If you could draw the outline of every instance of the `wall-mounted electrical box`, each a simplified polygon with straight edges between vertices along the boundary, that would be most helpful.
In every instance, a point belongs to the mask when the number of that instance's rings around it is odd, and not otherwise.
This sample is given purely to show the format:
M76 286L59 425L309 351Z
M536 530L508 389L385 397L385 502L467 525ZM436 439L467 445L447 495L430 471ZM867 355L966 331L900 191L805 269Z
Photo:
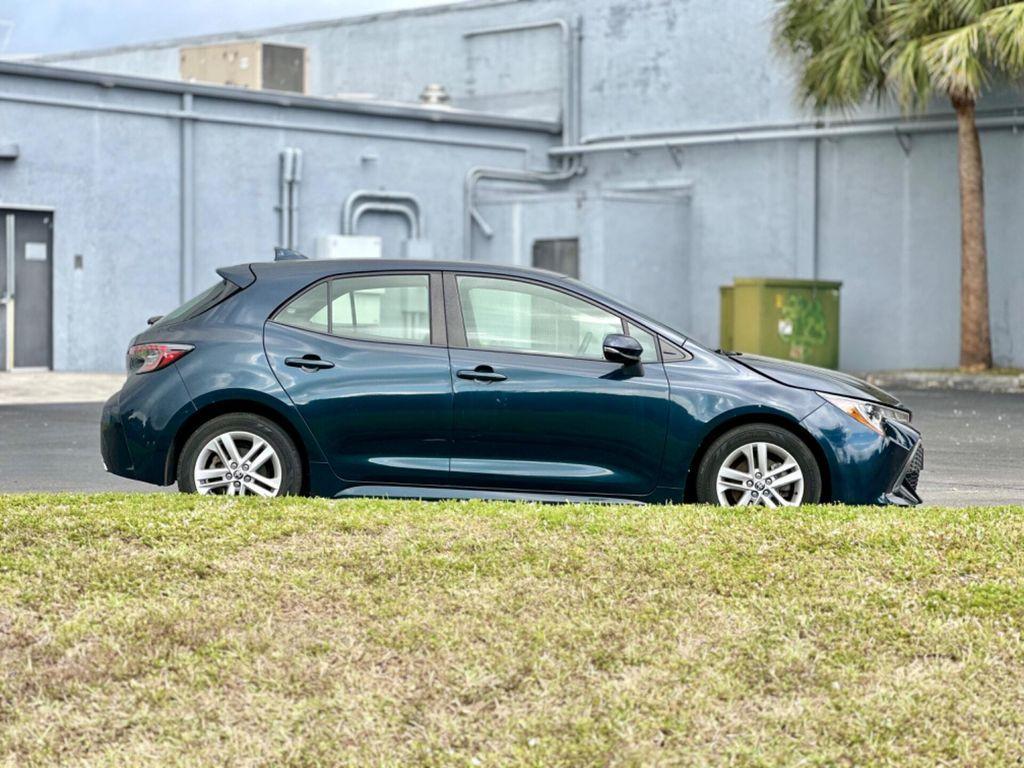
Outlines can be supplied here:
M381 236L361 236L325 235L317 238L316 245L316 259L378 259L382 257L383 245Z
M180 75L183 80L221 85L228 85L258 90L271 90L306 93L307 53L304 47L274 44L257 41L239 41L228 43L180 48Z

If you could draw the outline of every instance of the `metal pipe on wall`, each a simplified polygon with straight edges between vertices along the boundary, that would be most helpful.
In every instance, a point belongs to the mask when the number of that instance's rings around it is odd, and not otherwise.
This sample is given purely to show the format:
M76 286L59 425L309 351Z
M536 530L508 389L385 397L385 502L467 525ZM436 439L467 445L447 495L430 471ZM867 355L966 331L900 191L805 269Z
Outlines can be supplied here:
M562 148L579 143L580 115L582 111L581 92L582 69L581 65L582 17L576 14L571 23L561 18L522 24L486 28L465 33L464 38L485 35L515 32L548 27L556 27L561 30L563 44L562 59ZM484 179L515 182L549 184L565 182L585 172L580 155L565 153L558 156L560 169L547 170L511 169L477 166L468 171L464 183L463 257L472 261L473 225L478 225L487 237L493 236L493 230L475 207L475 192L477 184Z
M766 129L756 128L733 131L709 131L636 139L619 138L599 139L592 142L550 149L548 154L554 157L592 154L597 153L725 144L750 143L749 142L889 135L895 136L925 133L949 132L957 130L955 120L943 119L914 122L873 122L861 124L815 127L787 127ZM991 117L978 117L977 124L980 129L1018 128L1024 125L1024 115L1007 115Z
M297 248L298 234L299 186L301 182L302 164L302 149L287 147L280 152L280 162L279 203L277 207L279 212L279 246L293 250Z
M341 228L342 234L355 234L355 226L358 218L355 214L357 204L361 201L375 201L403 206L413 221L411 229L415 231L417 238L422 237L425 232L425 228L422 203L418 197L412 193L395 191L364 189L359 189L354 191L347 197L343 206Z
M16 240L15 235L16 216L10 213L5 215L5 228L6 272L5 289L0 298L0 303L3 307L5 319L4 332L4 366L1 370L12 371L14 367L15 297Z
M573 143L572 134L572 107L574 98L572 86L573 82L573 30L565 19L556 18L554 19L518 24L494 26L470 31L463 34L464 40L476 37L527 31L546 28L556 28L560 30L562 39L561 72L562 87L561 102L562 144L567 145Z
M289 195L292 155L292 148L286 148L280 152L279 161L279 202L278 206L279 218L279 224L278 247L288 247L288 241L290 229L289 218L290 214Z
M499 168L475 167L469 171L464 182L464 216L463 231L464 235L463 250L465 259L472 260L472 235L474 222L478 222L485 233L492 230L475 208L474 200L476 184L484 178L502 181L548 184L565 182L586 171L577 158L571 158L569 165L563 169L551 171L520 170Z
M190 298L193 292L194 266L194 232L195 228L194 213L194 121L182 118L180 125L180 176L181 180L180 197L180 276L179 295L182 302ZM183 93L182 98L182 112L192 113L193 98L191 93Z
M410 239L421 239L420 221L415 212L407 205L400 203L391 203L371 200L363 203L356 207L352 215L351 231L347 234L357 234L359 221L364 214L376 212L401 215L407 222Z
M298 250L299 242L299 208L300 188L302 176L303 156L302 150L298 148L293 148L292 169L289 200L289 217L288 248Z

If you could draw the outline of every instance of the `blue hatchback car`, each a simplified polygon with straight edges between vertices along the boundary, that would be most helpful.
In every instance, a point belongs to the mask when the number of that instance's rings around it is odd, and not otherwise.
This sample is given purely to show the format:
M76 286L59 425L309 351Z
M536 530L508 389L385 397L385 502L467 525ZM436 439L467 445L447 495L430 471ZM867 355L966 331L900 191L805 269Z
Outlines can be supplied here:
M546 500L697 501L728 506L790 506L821 501L906 505L919 503L916 488L924 453L909 412L891 395L847 375L790 362L715 351L574 280L541 271L478 263L369 260L335 261L285 260L219 269L222 281L162 318L133 340L128 353L128 381L105 405L100 433L105 467L118 475L199 494L524 498Z

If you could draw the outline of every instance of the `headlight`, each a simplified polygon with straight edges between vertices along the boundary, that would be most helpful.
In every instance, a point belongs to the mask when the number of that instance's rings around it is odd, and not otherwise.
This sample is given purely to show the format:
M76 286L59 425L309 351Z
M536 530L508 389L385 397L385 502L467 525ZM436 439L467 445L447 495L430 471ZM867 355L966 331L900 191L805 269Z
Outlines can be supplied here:
M821 397L851 417L879 434L884 436L883 421L888 420L908 425L911 421L911 415L909 411L884 406L873 402L818 392Z

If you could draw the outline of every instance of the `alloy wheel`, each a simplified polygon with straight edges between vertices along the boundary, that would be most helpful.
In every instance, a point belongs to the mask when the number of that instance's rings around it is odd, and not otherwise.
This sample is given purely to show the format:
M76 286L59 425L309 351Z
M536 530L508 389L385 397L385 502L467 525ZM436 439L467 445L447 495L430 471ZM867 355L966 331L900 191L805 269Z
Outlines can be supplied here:
M193 472L193 477L196 491L201 494L277 496L281 488L282 470L280 458L268 441L250 432L242 431L229 431L216 436L209 440L199 453Z
M729 454L719 469L716 481L716 490L719 503L725 506L744 506L760 504L771 508L800 505L804 494L804 475L797 461L787 450L775 444L766 442L752 442L739 447Z

